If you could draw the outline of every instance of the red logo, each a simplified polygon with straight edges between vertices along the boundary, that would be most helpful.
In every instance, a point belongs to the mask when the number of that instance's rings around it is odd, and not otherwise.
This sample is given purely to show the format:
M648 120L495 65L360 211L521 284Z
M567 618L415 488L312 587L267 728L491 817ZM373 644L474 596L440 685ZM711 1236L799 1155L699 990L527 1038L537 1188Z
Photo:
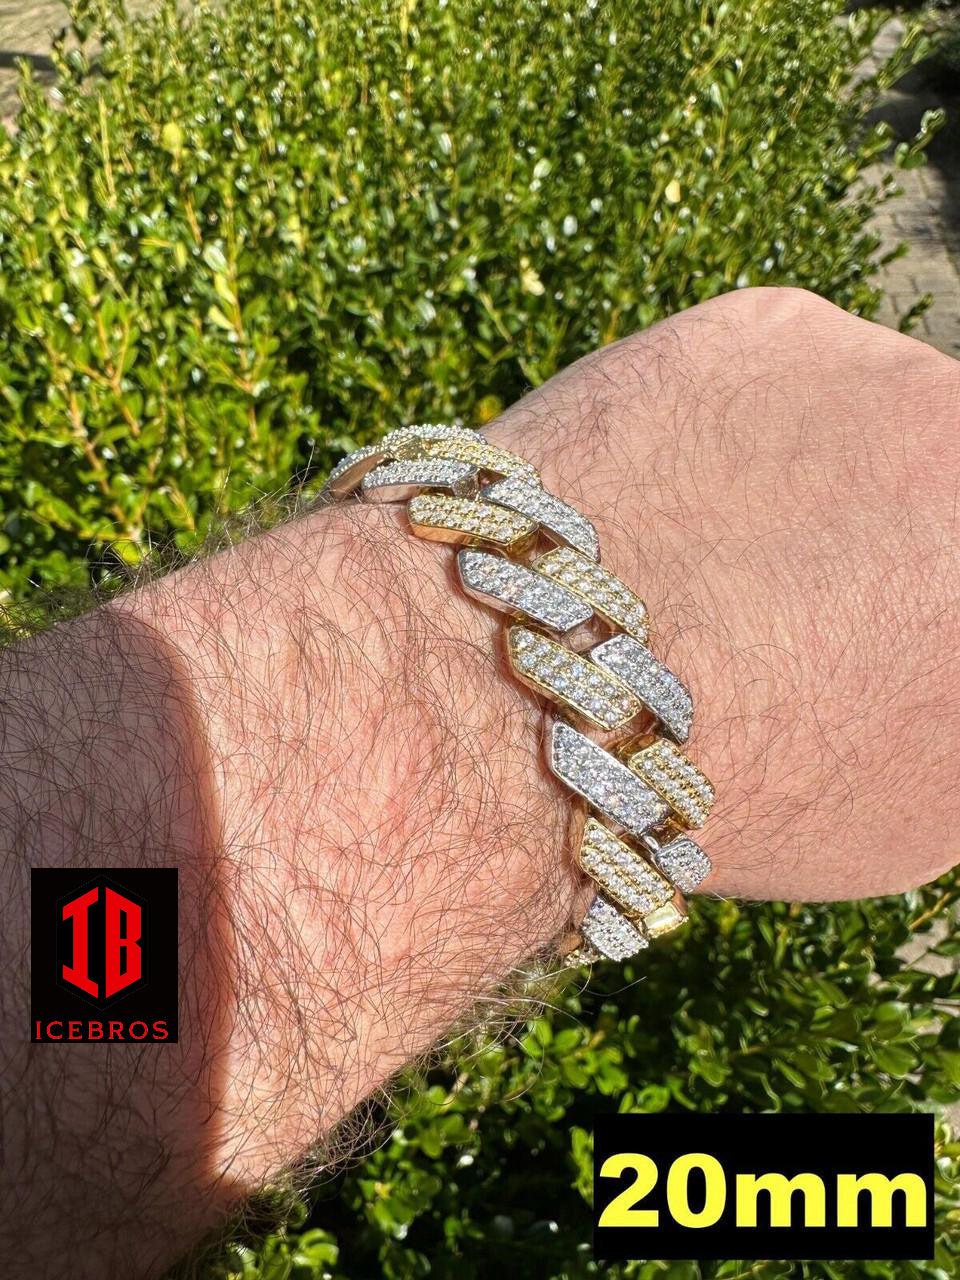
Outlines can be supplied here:
M176 868L56 868L33 868L31 872L31 1039L35 1042L84 1041L88 1042L135 1041L176 1044L178 1037L178 889Z
M101 886L96 886L67 902L62 909L62 918L72 926L72 963L62 965L61 978L92 997L109 999L142 976L142 955L140 946L142 915L141 906L108 886L104 889L103 944L103 983L99 983L90 976L90 911L100 900Z

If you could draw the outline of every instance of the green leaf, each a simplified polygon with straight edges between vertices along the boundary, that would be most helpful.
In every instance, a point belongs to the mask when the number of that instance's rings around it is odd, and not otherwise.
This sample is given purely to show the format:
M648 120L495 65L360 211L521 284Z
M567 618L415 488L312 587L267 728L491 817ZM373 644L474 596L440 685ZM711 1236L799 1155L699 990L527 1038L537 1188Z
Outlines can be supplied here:
M175 158L179 158L183 147L183 131L175 121L168 121L161 129L161 144L163 148L172 154Z
M896 1077L903 1077L916 1069L917 1061L915 1054L905 1046L893 1044L876 1045L871 1052L874 1060L881 1070Z

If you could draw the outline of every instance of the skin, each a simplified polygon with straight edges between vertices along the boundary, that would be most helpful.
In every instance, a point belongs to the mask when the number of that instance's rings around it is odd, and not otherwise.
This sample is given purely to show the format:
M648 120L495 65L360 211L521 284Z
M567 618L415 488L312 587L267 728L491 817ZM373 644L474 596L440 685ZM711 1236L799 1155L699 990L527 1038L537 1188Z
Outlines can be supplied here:
M49 1274L69 1248L76 1276L154 1275L217 1223L228 1207L309 1146L524 958L562 936L590 897L571 867L577 812L542 764L540 707L502 674L501 619L455 591L451 551L405 535L402 513L363 505L321 510L142 588L111 605L4 652L1 671L2 965L3 1200L16 1227L16 1274ZM698 713L689 751L717 784L719 803L703 838L716 866L705 890L750 898L828 899L896 892L932 879L955 862L959 803L953 754L960 709L959 365L917 342L854 318L800 290L750 290L712 301L578 362L513 408L487 432L540 466L545 484L596 520L606 564L642 593L654 618L653 648L690 683ZM29 1046L28 867L109 864L180 867L182 1022L180 1045Z

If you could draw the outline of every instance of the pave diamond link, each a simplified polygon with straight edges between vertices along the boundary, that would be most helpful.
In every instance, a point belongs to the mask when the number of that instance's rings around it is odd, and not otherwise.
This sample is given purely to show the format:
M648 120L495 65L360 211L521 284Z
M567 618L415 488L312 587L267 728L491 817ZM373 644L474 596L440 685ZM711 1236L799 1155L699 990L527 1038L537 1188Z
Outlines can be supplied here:
M687 740L692 722L693 706L689 692L676 675L653 655L646 647L628 635L617 635L591 649L588 656L604 669L618 677L640 698L643 703L660 721L666 731L682 745Z
M426 458L393 461L378 466L363 477L361 485L364 500L384 502L405 500L421 488L436 488L447 489L456 496L467 496L475 491L478 473L470 464L451 460Z
M462 584L467 592L476 598L516 614L522 614L552 630L565 632L590 620L594 613L589 605L557 583L520 564L497 555L480 551L464 550L458 553L457 562Z
M419 457L438 457L470 463L481 470L504 476L522 476L535 483L539 482L538 472L530 463L507 450L494 445L475 433L463 433L441 438L422 440L419 445Z
M686 827L701 827L706 820L714 799L714 788L702 772L673 744L663 739L659 739L651 745L629 756L627 763L631 770L650 785L668 804L676 818Z
M534 569L557 581L588 602L598 613L615 626L619 626L640 641L645 641L648 633L648 617L645 605L632 591L613 574L587 559L571 548L561 547L550 551L538 558L533 565Z
M622 909L633 915L643 916L672 899L675 891L669 880L646 861L639 852L620 839L595 819L587 818L579 852L579 864L597 883L606 895Z
M318 496L319 499L338 499L347 496L362 480L365 475L385 460L388 455L381 443L359 448L341 460L331 471Z
M422 457L423 442L430 440L441 440L457 437L475 438L475 432L455 424L443 424L425 423L405 426L388 432L383 438L381 445L387 456L397 459L412 459Z
M607 958L616 961L626 960L649 946L649 941L641 926L637 926L620 913L613 905L598 895L591 905L581 925L581 933L586 942Z
M660 847L654 854L653 860L663 873L684 893L690 893L696 890L709 874L712 869L711 859L698 844L689 837L679 837Z
M547 533L555 539L567 544L595 562L600 558L599 538L592 523L573 508L545 490L538 484L530 482L518 476L512 476L485 487L482 491L482 497L524 514L537 521Z
M563 720L555 720L552 726L549 761L552 772L572 790L583 797L591 806L635 835L641 836L664 821L670 813L670 807L652 788L612 755Z
M508 650L512 667L519 678L546 695L575 711L597 727L611 729L621 726L638 714L642 707L639 699L616 678L602 673L586 658L543 636L520 626L513 626L508 633Z
M416 496L407 504L407 511L413 533L428 539L471 544L484 542L505 548L513 548L531 538L536 531L536 524L524 516L478 499L450 497L428 493Z

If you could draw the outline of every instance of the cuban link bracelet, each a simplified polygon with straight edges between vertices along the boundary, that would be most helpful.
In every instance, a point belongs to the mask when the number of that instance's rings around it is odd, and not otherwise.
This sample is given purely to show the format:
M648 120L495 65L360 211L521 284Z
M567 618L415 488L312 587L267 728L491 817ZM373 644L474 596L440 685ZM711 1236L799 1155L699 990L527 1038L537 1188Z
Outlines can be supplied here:
M543 488L537 471L523 459L458 424L418 424L391 431L378 443L355 451L335 467L319 497L330 501L355 496L367 502L403 503L413 535L458 545L457 568L466 595L506 615L505 647L513 676L558 710L546 725L547 764L556 778L587 806L577 858L578 867L596 886L596 895L580 927L580 943L566 958L569 964L630 958L687 920L683 894L696 890L711 871L710 858L686 832L704 825L715 796L708 778L680 751L692 727L693 703L685 684L648 649L648 616L643 601L601 563L597 530L585 516ZM589 732L605 734L603 746Z

